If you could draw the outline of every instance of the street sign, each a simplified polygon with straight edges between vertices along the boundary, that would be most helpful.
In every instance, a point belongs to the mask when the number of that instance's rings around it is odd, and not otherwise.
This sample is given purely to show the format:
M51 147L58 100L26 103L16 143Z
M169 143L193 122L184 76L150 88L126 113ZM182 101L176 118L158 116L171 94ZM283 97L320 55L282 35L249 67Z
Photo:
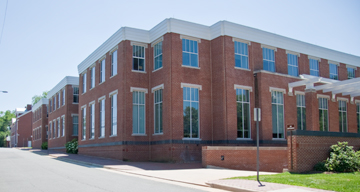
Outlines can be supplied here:
M254 121L261 121L261 109L259 108L254 108Z
M295 129L295 128L294 124L288 124L287 127L287 129L291 130Z

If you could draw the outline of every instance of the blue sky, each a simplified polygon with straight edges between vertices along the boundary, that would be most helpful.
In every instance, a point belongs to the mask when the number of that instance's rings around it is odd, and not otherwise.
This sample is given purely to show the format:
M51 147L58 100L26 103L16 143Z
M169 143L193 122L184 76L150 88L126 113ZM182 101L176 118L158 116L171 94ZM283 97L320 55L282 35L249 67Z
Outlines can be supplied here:
M360 56L360 1L354 0L344 0L340 1L328 0L311 0L293 1L283 0L235 1L219 0L189 1L185 0L179 1L142 1L100 0L33 0L29 1L21 0L8 0L7 13L0 48L0 90L8 90L7 94L0 93L0 111L13 110L18 107L22 107L31 102L32 96L40 94L44 91L51 90L64 76L78 76L77 65L81 62L108 38L121 27L125 26L143 29L150 29L163 20L170 17L207 25L211 25L221 20L226 20L314 44L354 55ZM5 13L6 0L0 0L0 29L2 29Z

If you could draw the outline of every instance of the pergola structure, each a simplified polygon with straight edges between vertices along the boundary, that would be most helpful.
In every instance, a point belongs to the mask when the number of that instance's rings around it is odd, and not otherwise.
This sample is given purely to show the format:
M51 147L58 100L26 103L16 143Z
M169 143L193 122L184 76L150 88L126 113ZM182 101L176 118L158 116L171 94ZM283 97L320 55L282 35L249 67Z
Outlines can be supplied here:
M324 93L331 92L332 94L332 100L335 101L335 95L340 93L344 96L350 95L350 102L353 103L354 101L354 97L360 96L360 78L356 78L340 81L327 78L314 76L305 74L303 74L299 77L304 80L291 83L288 84L289 90L289 95L293 95L293 88L296 87L302 86L306 86L305 90L306 89L312 89L316 91L322 90ZM314 83L323 83L323 85L319 85L315 86Z

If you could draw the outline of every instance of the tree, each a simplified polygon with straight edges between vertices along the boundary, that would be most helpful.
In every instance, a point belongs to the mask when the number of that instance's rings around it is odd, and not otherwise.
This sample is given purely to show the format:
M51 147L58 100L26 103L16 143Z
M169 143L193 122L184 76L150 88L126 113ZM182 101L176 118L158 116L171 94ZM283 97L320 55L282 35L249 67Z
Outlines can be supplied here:
M1 111L0 114L0 147L2 147L6 146L6 138L10 133L8 129L8 128L11 124L12 121L11 120L16 117L15 115L15 111L6 110L8 111L5 112Z
M32 97L32 104L34 105L43 98L47 98L48 91L45 91L41 94L43 95L36 95Z

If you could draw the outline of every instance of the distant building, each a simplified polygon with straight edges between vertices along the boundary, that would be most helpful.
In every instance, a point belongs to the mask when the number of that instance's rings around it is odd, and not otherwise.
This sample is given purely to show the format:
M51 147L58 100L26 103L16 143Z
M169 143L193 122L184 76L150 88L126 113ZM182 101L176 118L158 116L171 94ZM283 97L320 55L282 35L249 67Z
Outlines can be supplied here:
M32 105L28 104L25 108L16 108L15 111L16 118L12 118L12 123L10 127L11 129L10 143L10 147L31 147L32 139L32 113L31 108L32 110Z
M65 144L73 139L77 139L78 135L78 114L79 90L78 86L80 78L76 77L67 76L59 82L55 87L48 92L48 97L49 102L48 107L48 144L48 150L60 150L65 152Z
M31 147L35 148L40 149L42 144L47 141L47 136L48 126L47 128L48 120L48 115L47 111L48 103L48 99L44 98L43 98L35 104L32 109L32 142L33 146Z

